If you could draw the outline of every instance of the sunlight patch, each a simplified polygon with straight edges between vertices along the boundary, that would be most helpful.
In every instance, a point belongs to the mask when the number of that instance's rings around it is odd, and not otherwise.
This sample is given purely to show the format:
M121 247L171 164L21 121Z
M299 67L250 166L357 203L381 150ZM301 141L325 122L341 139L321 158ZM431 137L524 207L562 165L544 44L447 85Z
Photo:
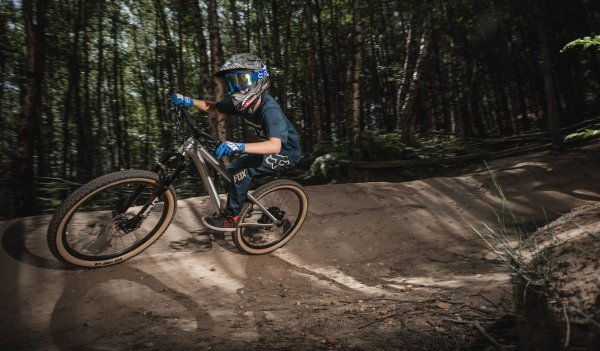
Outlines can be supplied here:
M397 289L402 289L411 284L413 289L417 289L420 287L434 287L459 288L467 285L471 285L481 283L488 284L493 282L506 283L510 282L510 276L506 273L487 273L484 275L480 274L472 275L461 275L453 276L454 279L438 279L431 277L409 277L411 278L399 277L386 280L396 284L388 284L388 285Z

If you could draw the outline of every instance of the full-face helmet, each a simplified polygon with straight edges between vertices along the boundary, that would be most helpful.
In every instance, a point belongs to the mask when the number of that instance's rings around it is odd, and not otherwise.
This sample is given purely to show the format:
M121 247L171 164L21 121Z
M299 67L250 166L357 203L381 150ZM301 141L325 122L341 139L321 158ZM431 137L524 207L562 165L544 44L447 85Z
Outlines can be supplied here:
M233 55L219 70L216 75L224 78L225 88L232 100L235 109L239 112L245 112L260 96L268 87L269 83L269 74L266 65L258 56L248 53Z

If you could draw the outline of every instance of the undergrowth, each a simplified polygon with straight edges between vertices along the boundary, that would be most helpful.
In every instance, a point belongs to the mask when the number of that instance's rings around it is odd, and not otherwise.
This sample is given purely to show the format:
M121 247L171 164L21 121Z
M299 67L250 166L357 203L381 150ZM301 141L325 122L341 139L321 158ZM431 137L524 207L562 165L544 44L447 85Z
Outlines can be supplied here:
M450 157L472 153L476 153L481 150L465 142L453 135L435 133L431 134L416 135L414 143L409 145L403 142L399 133L387 133L381 134L375 133L365 135L362 140L362 151L364 155L363 161L382 161L402 159L425 159Z
M360 150L351 154L350 143L346 140L335 142L322 143L315 146L313 152L304 156L302 162L297 168L303 170L296 178L308 184L325 183L336 180L342 180L347 176L344 171L344 166L351 161L382 162L407 159L426 159L450 157L481 152L479 148L465 142L453 135L441 134L431 134L417 135L414 142L409 145L403 142L400 133L376 133L365 133L362 137Z

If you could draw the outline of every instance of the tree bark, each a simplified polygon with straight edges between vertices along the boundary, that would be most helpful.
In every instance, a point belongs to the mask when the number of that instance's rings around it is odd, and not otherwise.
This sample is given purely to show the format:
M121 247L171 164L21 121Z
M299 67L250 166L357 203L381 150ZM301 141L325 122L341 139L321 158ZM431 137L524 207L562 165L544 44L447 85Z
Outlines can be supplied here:
M90 156L94 151L94 144L92 132L92 120L90 104L89 79L90 70L89 67L89 51L88 47L89 35L89 30L88 25L90 8L83 5L82 1L80 0L78 4L78 17L75 30L79 31L83 31L81 47L74 46L73 61L77 61L82 60L82 63L75 63L73 69L78 71L72 73L72 77L76 77L77 84L74 93L75 97L75 106L77 125L77 167L80 174L81 178L88 179L94 174L94 164L95 158ZM83 50L83 56L81 59L79 54L74 52ZM83 74L83 82L81 82L80 71L80 67ZM82 89L83 94L79 93Z
M283 56L283 68L282 66L284 72L290 72L290 43L292 36L291 21L286 21L285 36L283 43L284 43ZM282 84L281 89L282 92L281 99L279 102L283 110L287 115L288 111L288 100L286 92L288 91L288 78L289 74L283 74L281 81ZM291 18L292 13L293 9L291 6L288 6L287 11L287 18Z
M241 53L246 51L243 46L242 42L243 43L239 24L240 22L239 13L238 15L236 0L229 0L229 10L231 17L231 26L233 34L236 53Z
M552 138L554 144L558 146L563 144L560 128L561 123L558 112L558 108L552 71L552 55L548 31L545 21L546 15L545 0L534 0L534 9L538 36L540 44L542 63L541 71L542 70L544 85L544 89L546 100L549 128Z
M111 99L112 101L111 106L112 124L114 130L116 141L113 147L113 160L114 164L113 167L120 167L123 163L123 155L124 133L120 119L122 113L122 109L119 91L119 79L121 63L119 48L119 11L114 11L112 15L112 23L111 34L113 45L112 50L113 56L111 78L112 78L111 87Z
M162 6L161 0L154 0L155 8L166 45L166 69L169 77L168 86L172 92L176 84L180 91L185 91L185 88L183 80L183 73L181 70L175 75L172 68L176 67L177 59L177 51L169 30L168 23ZM175 76L177 79L177 84L174 83Z
M409 77L410 77L409 72L410 62L411 56L412 58L411 52L413 33L413 29L412 18L407 21L404 21L410 23L408 27L406 35L405 54L405 59L403 64L403 68L399 82L400 82L398 88L396 95L396 113L397 117L396 130L401 131L402 129L402 117L401 113L402 109L402 105L406 95L406 91L408 87L410 82Z
M136 31L133 31L133 39L136 61L136 70L140 92L145 114L145 131L146 136L143 141L142 150L144 168L148 169L151 161L151 157L154 156L151 152L149 142L152 123L151 119L152 115L151 110L151 106L149 92L150 88L147 83L142 68L142 64L143 60L140 51Z
M402 120L402 133L404 142L410 144L413 142L415 125L414 124L415 120L414 107L421 81L423 65L428 55L430 40L431 14L427 12L423 24L423 32L421 37L419 51L409 86L408 85L406 96L401 106L399 115Z
M340 55L332 55L332 65L336 68L332 74L332 81L330 84L335 92L332 102L332 117L331 122L333 126L336 126L335 131L335 137L339 138L346 132L346 128L340 128L340 120L344 119L345 106L343 93L346 74L345 70L342 69L343 65ZM328 32L332 42L332 52L336 53L340 52L341 41L340 28L336 23L339 23L340 10L338 8L335 1L329 0L329 16L331 20Z
M314 34L314 20L312 10L312 0L306 0L305 7L305 11L307 27L308 55L308 61L310 85L308 88L310 92L310 100L313 123L313 132L315 137L315 141L317 144L323 142L323 137L321 121L321 105L319 95L319 89L316 75L318 70L315 58L316 54L316 50Z
M360 78L362 58L362 23L360 7L360 0L354 0L353 7L353 21L354 25L353 36L354 55L353 59L352 80L352 122L351 126L352 132L352 140L351 138L352 149L360 149L361 123L361 112L360 108L361 104L360 89Z
M23 0L22 7L26 38L25 37L26 51L26 61L25 65L26 75L23 87L23 99L21 107L15 163L14 168L16 184L15 190L17 215L21 216L33 214L36 208L35 199L35 190L33 180L34 173L33 148L33 138L39 125L42 102L42 87L45 58L44 53L45 47L45 31L47 26L46 13L47 2L43 0Z
M332 123L331 119L330 88L330 80L327 68L325 49L326 45L324 43L323 37L322 22L321 18L322 10L319 0L316 0L316 8L317 30L319 48L318 52L319 56L320 73L321 77L320 81L322 86L323 100L323 109L325 117L324 120L324 125L322 128L323 139L330 142L332 134L331 127Z
M99 2L98 19L98 43L97 47L98 53L97 74L96 81L96 95L94 112L96 116L97 124L97 130L96 134L97 146L96 150L97 154L97 172L102 173L106 172L106 139L105 120L103 112L103 93L104 71L105 67L104 56L104 7L103 2Z
M273 67L277 69L277 72L282 71L282 58L280 38L280 27L281 25L279 20L280 14L279 0L272 0L271 4L272 22L271 20L272 33L271 37L272 47ZM278 73L270 76L271 84L270 88L280 105L284 99L285 92L281 83L283 74ZM271 72L275 72L275 70L271 70Z
M204 35L204 19L201 12L199 2L197 0L192 6L192 11L194 27L196 35L196 40L198 47L198 53L200 64L199 90L200 98L206 99L209 93L210 77L210 65L209 65L207 52L208 52L206 39Z
M223 63L223 54L219 31L217 5L216 0L209 0L208 10L209 14L209 27L211 52L212 70L213 75L219 70ZM214 125L213 133L219 140L223 140L227 139L227 127L225 118L223 114L218 113L211 119L217 122ZM222 100L224 95L224 89L222 80L218 77L213 77L214 89L214 99L218 101Z

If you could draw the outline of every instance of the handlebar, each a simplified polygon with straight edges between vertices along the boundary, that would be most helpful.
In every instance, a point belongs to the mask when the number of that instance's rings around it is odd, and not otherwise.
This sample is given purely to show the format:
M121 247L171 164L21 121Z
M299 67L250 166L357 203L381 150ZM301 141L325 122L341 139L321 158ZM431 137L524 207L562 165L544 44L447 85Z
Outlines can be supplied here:
M220 143L219 141L203 130L199 128L197 124L187 110L187 108L182 105L173 105L171 109L172 115L173 118L179 127L183 130L190 133L194 137L202 141L215 145Z
M172 112L172 116L176 123L180 128L186 132L190 133L193 137L197 139L202 143L204 143L214 152L221 143L220 141L198 127L198 125L187 110L186 106L180 105L172 105L171 112ZM242 155L240 152L234 151L230 157L232 158L236 158Z

